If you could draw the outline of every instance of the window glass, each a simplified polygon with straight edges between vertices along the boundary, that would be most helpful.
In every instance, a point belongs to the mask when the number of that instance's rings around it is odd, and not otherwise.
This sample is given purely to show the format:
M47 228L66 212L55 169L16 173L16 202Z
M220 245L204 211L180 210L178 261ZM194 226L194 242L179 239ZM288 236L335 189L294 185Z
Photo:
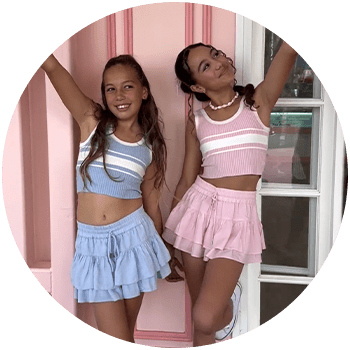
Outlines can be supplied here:
M317 165L317 154L312 154L313 151L317 152L317 147L312 147L313 143L313 134L318 135L317 125L314 125L314 116L316 109L310 108L275 108L271 114L270 131L266 164L262 178L263 183L304 184L311 185L312 174L316 175L316 169L310 168Z
M321 85L319 80L309 65L304 60L301 56L298 56L286 84L280 97L283 98L321 98ZM275 34L267 29L265 29L265 41L264 74L266 75L268 69L282 42L282 40Z
M260 318L260 325L268 321L274 317L282 311L287 307L304 291L307 286L303 285L286 284L270 283L261 283L260 306L261 311Z
M289 197L263 196L262 201L261 216L264 232L266 247L262 255L262 271L266 270L265 265L274 265L281 269L283 272L283 267L287 267L291 268L290 274L312 275L313 271L310 265L313 258L308 255L314 250L314 233L316 202L316 198L298 197Z

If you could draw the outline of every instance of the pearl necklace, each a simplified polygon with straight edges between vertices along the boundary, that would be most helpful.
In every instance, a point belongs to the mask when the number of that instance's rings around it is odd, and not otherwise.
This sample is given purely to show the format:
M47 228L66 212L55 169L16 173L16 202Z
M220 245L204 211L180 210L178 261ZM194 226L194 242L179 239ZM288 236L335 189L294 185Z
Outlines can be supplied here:
M209 103L210 108L213 110L217 110L231 106L235 100L239 95L237 91L236 93L232 100L228 103L220 106L216 106L216 107L212 105L211 100Z

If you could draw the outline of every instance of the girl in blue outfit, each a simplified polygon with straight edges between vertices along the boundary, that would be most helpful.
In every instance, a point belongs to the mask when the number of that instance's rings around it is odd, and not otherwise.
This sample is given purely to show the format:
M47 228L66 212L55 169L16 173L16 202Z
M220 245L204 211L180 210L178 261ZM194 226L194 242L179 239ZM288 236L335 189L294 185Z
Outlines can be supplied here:
M74 287L75 298L81 303L92 303L97 324L99 330L110 335L134 343L133 332L144 293L154 291L158 277L173 281L181 279L169 266L170 255L160 237L163 227L158 203L161 188L163 184L166 164L166 146L161 132L157 106L151 93L148 81L141 67L132 56L122 55L109 60L103 72L101 88L103 107L83 94L70 75L52 55L41 65L63 102L79 125L81 134L80 148L76 171L77 177L78 206L77 211L78 228L75 253L71 271L71 280Z

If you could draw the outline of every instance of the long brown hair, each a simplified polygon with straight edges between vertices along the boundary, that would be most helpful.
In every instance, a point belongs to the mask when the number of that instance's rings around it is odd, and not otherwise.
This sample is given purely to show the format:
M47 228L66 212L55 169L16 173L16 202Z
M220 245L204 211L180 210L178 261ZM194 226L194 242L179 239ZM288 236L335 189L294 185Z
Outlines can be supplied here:
M165 180L167 152L166 145L161 131L164 125L153 97L151 93L150 86L147 78L138 62L130 55L120 55L110 59L105 66L102 77L101 89L103 108L100 104L96 103L96 109L95 116L98 122L96 130L91 139L91 149L88 155L82 163L80 169L80 173L86 187L86 178L91 182L91 178L88 173L87 168L90 163L102 155L103 159L103 166L108 176L114 181L118 181L109 174L106 168L105 161L106 150L109 148L107 136L115 132L118 124L118 120L114 114L109 110L107 103L105 94L104 75L107 70L112 67L119 64L132 67L136 72L142 86L147 88L148 94L147 99L143 100L138 115L138 122L142 130L142 134L147 144L152 150L153 159L156 165L155 184L155 189L160 190Z
M193 79L192 74L187 62L190 51L195 48L201 46L207 47L211 49L215 50L223 54L227 58L236 72L236 69L233 65L232 59L226 56L226 54L210 45L207 45L200 42L200 43L193 44L188 46L180 52L177 58L175 65L175 72L177 77L180 82L180 87L182 91L190 95L188 101L190 107L189 114L190 115L192 111L192 107L190 101L192 94L196 97L198 101L205 102L210 101L210 98L204 93L194 92L190 89L192 85L196 85L196 81ZM237 85L237 81L238 80L234 79L235 84L234 85L233 90L239 93L240 96L244 96L244 102L250 109L254 108L255 101L253 97L255 90L254 86L251 83L245 86L241 86Z

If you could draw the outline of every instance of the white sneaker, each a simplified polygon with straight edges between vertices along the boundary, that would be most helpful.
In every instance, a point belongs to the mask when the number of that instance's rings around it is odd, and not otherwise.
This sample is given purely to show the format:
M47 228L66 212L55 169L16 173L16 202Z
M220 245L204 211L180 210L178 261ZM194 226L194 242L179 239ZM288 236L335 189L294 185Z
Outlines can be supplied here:
M242 287L240 283L238 282L235 289L231 299L233 302L233 317L231 321L227 326L220 330L216 332L215 340L221 341L225 339L230 335L231 335L235 326L237 322L238 317L239 305L241 297L242 291Z

